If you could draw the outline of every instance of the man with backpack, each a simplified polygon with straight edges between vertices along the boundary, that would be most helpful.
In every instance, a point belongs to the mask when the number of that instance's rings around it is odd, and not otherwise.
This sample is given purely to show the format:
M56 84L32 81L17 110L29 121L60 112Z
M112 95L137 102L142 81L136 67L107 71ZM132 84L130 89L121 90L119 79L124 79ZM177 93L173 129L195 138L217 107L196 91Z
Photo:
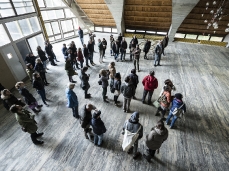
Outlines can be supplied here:
M158 82L157 78L154 77L155 72L154 71L150 71L149 75L145 77L144 78L142 82L142 83L144 87L142 102L143 104L145 103L145 99L148 93L149 93L148 98L148 104L150 105L152 103L151 100L154 90L155 89L158 87Z
M176 96L175 97L172 102L172 106L170 110L170 112L166 120L166 124L169 125L170 119L172 118L171 124L170 125L170 129L172 129L173 128L175 123L177 119L178 118L183 115L184 112L185 114L186 110L186 106L182 100L183 97L182 94L178 93L174 95Z

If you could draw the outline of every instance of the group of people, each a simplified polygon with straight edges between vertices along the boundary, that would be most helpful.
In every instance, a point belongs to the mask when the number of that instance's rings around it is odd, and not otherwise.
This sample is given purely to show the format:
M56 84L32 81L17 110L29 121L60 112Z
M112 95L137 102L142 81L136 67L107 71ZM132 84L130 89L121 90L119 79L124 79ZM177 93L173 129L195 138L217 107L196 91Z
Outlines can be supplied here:
M95 39L95 35L91 33L89 35L90 40L86 46L83 40L83 36L79 36L84 49L78 48L78 51L73 40L68 48L63 44L62 52L66 60L65 69L69 78L69 84L65 91L68 102L67 107L72 109L73 117L79 120L81 126L84 130L85 139L88 139L98 146L102 146L103 140L103 135L107 130L104 123L101 118L101 111L91 104L85 104L79 112L79 104L77 94L73 91L76 83L71 76L79 74L75 71L81 67L79 75L81 82L80 87L84 92L85 99L92 97L88 91L90 87L89 79L90 75L86 73L89 67L89 61L92 66L96 64L93 62ZM123 111L128 113L130 110L131 99L137 99L135 95L139 82L139 78L135 71L139 71L139 61L141 50L138 44L138 40L135 35L129 44L130 54L130 60L134 60L134 67L122 84L121 74L116 71L115 62L109 63L108 68L99 70L99 76L98 85L101 85L103 102L109 103L109 99L107 95L108 86L113 94L114 105L119 106L118 96L123 93ZM171 80L167 79L160 95L157 101L158 105L157 109L156 116L161 112L161 118L146 137L145 143L148 148L143 156L147 161L154 157L155 153L159 149L161 145L168 137L168 131L163 122L170 125L170 128L174 128L175 123L182 113L186 111L186 106L182 100L183 96L179 92L172 97L171 91L176 89ZM0 85L2 97L5 108L15 114L17 120L21 126L22 130L31 134L31 138L34 144L43 144L44 142L36 139L40 136L44 133L37 133L37 123L34 119L35 115L23 108L27 104L34 113L39 113L43 105L38 105L38 102L28 90L23 82L21 81L16 83L15 87L24 98L25 103L20 99L16 98L9 90ZM26 58L27 68L27 72L33 87L37 91L45 105L48 106L45 90L45 86L49 86L45 74L48 69L46 63L48 58L52 66L56 65L54 60L58 61L50 43L46 40L45 45L45 53L39 45L37 48L39 58L34 57L32 53ZM128 148L125 148L128 154L133 151L133 158L136 159L140 154L138 151L138 142L143 136L143 125L139 123L139 112L134 112L128 120L124 123L123 130L124 137L129 132L138 136L135 141L128 145ZM143 89L142 103L145 104L146 95L148 95L147 104L152 105L151 101L154 90L158 88L158 81L154 71L150 71L149 75L145 76L142 81ZM125 61L127 45L124 37L120 34L115 42L112 35L110 41L111 48L110 52L116 61L120 52L121 54L120 61ZM105 51L107 47L107 42L104 37L102 41L98 38L98 46L100 57L101 64L105 55ZM168 43L162 46L163 40L157 46L155 51L156 55L164 53L164 49ZM144 59L148 59L147 54L151 46L151 42L147 40L143 50L145 52ZM165 120L165 114L169 109L169 114ZM160 57L157 57L158 65L160 65ZM86 66L83 67L84 59L86 60ZM82 30L79 30L79 35L82 34ZM81 63L79 65L77 61Z

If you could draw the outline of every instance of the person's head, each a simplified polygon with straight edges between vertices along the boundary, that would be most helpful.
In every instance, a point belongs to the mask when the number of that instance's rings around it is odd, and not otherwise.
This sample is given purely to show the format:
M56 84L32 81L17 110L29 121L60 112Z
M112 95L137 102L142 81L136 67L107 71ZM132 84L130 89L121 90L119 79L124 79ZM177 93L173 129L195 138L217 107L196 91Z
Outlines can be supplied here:
M116 73L114 77L115 79L120 80L121 78L121 76L119 72L117 73Z
M83 48L86 48L86 44L83 44Z
M37 46L37 51L41 50L41 47L39 46Z
M136 69L132 69L131 72L131 73L136 74Z
M154 76L155 72L154 71L150 71L149 74L150 76Z
M8 96L12 93L7 89L5 89L1 91L1 94L5 96Z
M165 85L168 85L172 87L173 85L172 81L169 79L167 79L164 81Z
M100 38L99 40L98 38L98 42L101 42Z
M88 70L88 66L87 68L86 66L82 68L82 71L85 72Z
M70 44L71 49L74 45L73 43L70 43Z
M82 51L81 48L78 48L78 52L81 52Z
M68 88L72 90L73 88L74 90L75 84L74 83L68 83Z
M110 62L109 65L112 69L115 65L115 62Z
M41 59L39 58L37 58L36 61L36 63L41 63Z
M133 38L136 39L136 35L134 35Z
M111 33L110 38L113 38L113 35Z
M102 68L99 72L100 75L102 76L106 76L107 75L107 71L103 69Z
M36 72L34 73L33 74L33 79L35 80L40 77L40 74Z
M45 45L48 45L49 44L49 40L46 40L45 43Z
M103 41L105 41L105 38L103 38Z
M30 57L34 56L32 52L30 52L29 55Z
M123 34L120 33L119 35L121 36Z
M27 63L29 64L26 64L27 69L33 69L33 67L31 63Z
M101 113L100 109L99 111L95 111L92 116L93 118L98 119L100 117Z
M91 111L96 108L91 104L87 104L86 107L87 112L88 111Z
M78 29L81 30L80 26Z
M15 88L18 89L25 87L25 86L24 82L20 81L21 82L17 82L15 85Z
M22 110L22 106L18 105L15 105L15 104L11 106L9 110L13 113L17 113L21 111Z
M132 122L136 123L139 122L139 112L134 112L131 116L129 120Z
M66 44L63 44L63 47L66 47Z
M71 44L75 45L75 42L73 41L71 41Z
M183 96L181 93L176 93L175 96L176 99L182 100Z
M166 127L164 127L164 122L161 120L160 119L157 123L156 128L162 130Z
M128 75L125 79L125 82L128 83L129 83L131 79L130 78Z
M164 85L164 91L172 92L171 91L171 87L166 85L165 87Z

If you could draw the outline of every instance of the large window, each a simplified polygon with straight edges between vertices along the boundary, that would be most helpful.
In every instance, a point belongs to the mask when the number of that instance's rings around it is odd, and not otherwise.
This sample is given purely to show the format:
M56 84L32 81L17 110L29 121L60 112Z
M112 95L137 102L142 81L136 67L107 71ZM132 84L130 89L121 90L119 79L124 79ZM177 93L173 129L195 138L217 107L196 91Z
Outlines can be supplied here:
M41 30L40 25L39 25L37 17L31 17L33 18L21 19L23 20L14 21L6 23L6 25L8 29L13 40L16 40L28 35L33 34L31 33L37 32Z
M18 15L22 14L35 12L35 10L33 5L32 0L12 0L14 6Z
M35 56L38 55L36 48L37 50L37 46L41 46L41 47L43 51L45 47L44 46L44 39L43 34L38 34L40 35L37 35L31 38L27 39L30 47L32 51Z
M0 18L8 17L16 15L15 14L13 8L9 0L1 0L0 3L0 8L1 6L0 11Z
M10 43L10 40L2 24L0 24L0 38L1 42L0 40L0 46L2 46L6 44Z
M46 11L41 11L41 13L44 21L45 20L53 20L61 18L64 18L64 14L63 10L50 10Z

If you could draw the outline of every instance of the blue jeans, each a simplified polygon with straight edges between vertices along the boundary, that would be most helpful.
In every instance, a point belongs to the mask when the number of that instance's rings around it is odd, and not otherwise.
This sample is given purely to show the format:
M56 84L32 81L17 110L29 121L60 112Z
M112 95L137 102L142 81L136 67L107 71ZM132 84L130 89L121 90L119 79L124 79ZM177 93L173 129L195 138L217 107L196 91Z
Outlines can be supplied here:
M93 52L90 52L89 57L90 62L91 64L94 63L93 60Z
M160 65L161 55L162 54L155 54L155 58L154 65ZM158 64L156 64L156 61L158 61Z
M46 100L45 102L46 98L45 89L41 90L37 90L37 91L41 98L44 104L46 104Z
M47 61L42 61L44 69L46 69L46 64L47 66L46 62Z
M110 50L110 54L113 55L113 50Z
M80 40L83 46L84 42L84 39L82 38L80 38Z
M122 49L121 52L121 61L123 56L123 60L125 60L126 50Z
M170 112L166 120L166 124L169 124L170 119L172 118L172 123L171 121L170 127L173 127L178 117L175 115L173 115L171 109Z
M97 145L101 145L103 140L103 134L100 135L94 134L94 144Z
M74 106L76 107L72 107L73 117L78 118L79 118L78 110L78 106Z
M114 53L114 59L116 60L118 57L119 53Z

